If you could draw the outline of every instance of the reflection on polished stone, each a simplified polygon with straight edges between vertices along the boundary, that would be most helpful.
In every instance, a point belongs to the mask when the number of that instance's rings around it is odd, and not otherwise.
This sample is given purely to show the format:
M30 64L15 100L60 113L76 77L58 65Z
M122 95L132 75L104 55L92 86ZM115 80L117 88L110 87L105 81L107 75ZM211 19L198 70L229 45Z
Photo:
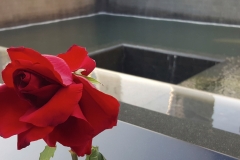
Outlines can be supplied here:
M198 122L183 118L179 118L171 116L161 113L142 108L124 103L121 103L119 119L126 122L160 133L167 135L171 137L175 138L206 148L222 153L236 157L240 158L240 151L239 149L240 139L239 135L225 131L214 128L206 123Z
M102 83L102 85L100 84L96 86L96 87L102 91L112 95L116 97L119 101L134 105L140 107L147 108L154 111L166 113L168 109L168 99L164 97L167 94L169 94L171 85L169 85L165 83L158 83L158 81L153 81L148 79L140 78L133 76L125 74L121 74L119 73L97 68L93 71L92 76ZM161 88L161 90L158 89ZM161 104L163 105L158 105Z
M120 121L118 121L118 125L112 129L103 132L96 136L93 140L93 145L98 146L101 153L109 160L146 160L150 159L157 160L161 159L164 160L236 160L236 158L231 157L215 151L210 150L172 138L171 137L148 130ZM12 137L7 139L0 138L1 160L34 160L38 159L40 153L46 145L43 140L39 140L31 143L31 145L21 150L17 150L17 136ZM70 155L68 151L70 147L65 147L57 143L57 148L53 158L50 160L66 160L70 159ZM78 160L85 160L85 157L79 157Z
M179 139L183 140L231 155L240 157L240 151L236 149L240 140L239 134L240 114L240 100L230 98L205 92L190 89L179 86L134 76L111 71L102 69L96 68L91 75L103 84L96 85L97 88L104 92L115 96L122 103L120 119L133 124L175 137Z
M194 90L189 89L182 87L148 79L143 78L120 73L102 69L98 68L97 67L91 75L103 84L96 85L97 88L102 91L117 97L119 101L132 105L144 108L176 117L180 118L184 118L190 120L197 121L211 125L221 123L225 125L216 125L216 128L220 129L237 134L239 133L240 115L240 105L240 100L237 100L226 97L215 95L205 92ZM223 112L224 110L228 110L232 112ZM232 105L221 105L227 103ZM226 103L219 103L220 100Z
M183 90L174 90L174 88L172 88L172 92L170 94L169 98L169 102L167 114L176 117L181 118L185 118L191 120L209 123L211 125L213 121L212 117L213 113L214 102L215 100L213 96L212 95L204 94L200 94L194 93L196 94L191 94L184 92L181 91Z

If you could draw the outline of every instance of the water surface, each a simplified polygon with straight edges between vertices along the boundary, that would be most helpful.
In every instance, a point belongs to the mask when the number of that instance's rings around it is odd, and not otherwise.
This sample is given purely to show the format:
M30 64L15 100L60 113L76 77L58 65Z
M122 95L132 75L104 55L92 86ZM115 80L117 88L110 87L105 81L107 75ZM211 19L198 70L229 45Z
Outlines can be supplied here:
M200 55L217 58L222 58L239 55L240 47L240 28L227 27L204 25L176 22L172 22L160 20L152 20L129 17L124 17L108 15L99 15L95 16L60 22L46 25L34 26L20 29L4 31L0 32L0 46L24 46L32 48L43 53L56 54L66 51L72 44L76 44L87 47L88 51L93 51L121 43L126 43L170 50Z

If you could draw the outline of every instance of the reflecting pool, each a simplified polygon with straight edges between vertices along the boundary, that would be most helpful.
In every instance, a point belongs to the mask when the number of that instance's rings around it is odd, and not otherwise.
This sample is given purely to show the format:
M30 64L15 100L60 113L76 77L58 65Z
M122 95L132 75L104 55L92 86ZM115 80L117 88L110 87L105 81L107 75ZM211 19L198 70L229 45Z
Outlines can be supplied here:
M0 32L0 45L9 47L10 46L26 46L37 50L43 53L50 53L54 54L62 52L68 49L73 43L87 47L87 51L93 51L121 43L126 43L164 49L192 54L194 54L218 58L224 58L230 56L235 56L239 55L240 47L240 28L203 25L160 20L153 20L129 17L107 15L103 14L94 16L44 25L36 26L13 30L9 30Z

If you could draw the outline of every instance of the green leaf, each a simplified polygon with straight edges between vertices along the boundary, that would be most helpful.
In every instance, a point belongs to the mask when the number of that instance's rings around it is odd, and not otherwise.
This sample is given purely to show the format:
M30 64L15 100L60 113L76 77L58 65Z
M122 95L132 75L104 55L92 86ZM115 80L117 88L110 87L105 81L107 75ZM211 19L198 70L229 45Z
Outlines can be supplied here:
M91 82L91 83L96 84L102 84L100 82L95 79L94 78L82 75L79 75L85 78Z
M52 147L46 146L44 150L42 150L44 151L40 153L40 157L39 160L50 160L52 156L53 158L54 154L54 153L56 149L56 147Z
M85 70L80 69L72 73L78 76L80 76L85 78L89 81L94 84L102 84L100 82L93 78L89 76L82 75L81 72Z
M93 145L91 152L91 154L86 156L86 160L106 160L104 156L100 153L97 146L95 148Z

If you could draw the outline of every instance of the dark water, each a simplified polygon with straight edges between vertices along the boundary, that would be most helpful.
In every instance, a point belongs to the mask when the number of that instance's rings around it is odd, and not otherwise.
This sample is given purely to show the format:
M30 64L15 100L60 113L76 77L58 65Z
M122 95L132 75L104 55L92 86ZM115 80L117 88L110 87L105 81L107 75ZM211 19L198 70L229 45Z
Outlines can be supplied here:
M66 51L72 44L76 44L87 47L90 52L101 48L107 47L121 43L126 43L170 50L218 58L223 58L231 56L236 56L240 54L240 28L222 27L173 22L142 19L127 17L122 17L106 15L98 15L96 16L55 23L46 25L36 26L20 29L0 32L0 46L24 46L32 48L41 52L54 54Z
M112 49L108 49L92 53L91 56L97 63L97 67L129 74L152 79L173 84L177 84L205 70L219 63L218 61L209 60L190 57L186 57L178 55L167 54L159 51L153 51L145 49L138 48L134 46L128 46L123 45L116 47L112 47Z

